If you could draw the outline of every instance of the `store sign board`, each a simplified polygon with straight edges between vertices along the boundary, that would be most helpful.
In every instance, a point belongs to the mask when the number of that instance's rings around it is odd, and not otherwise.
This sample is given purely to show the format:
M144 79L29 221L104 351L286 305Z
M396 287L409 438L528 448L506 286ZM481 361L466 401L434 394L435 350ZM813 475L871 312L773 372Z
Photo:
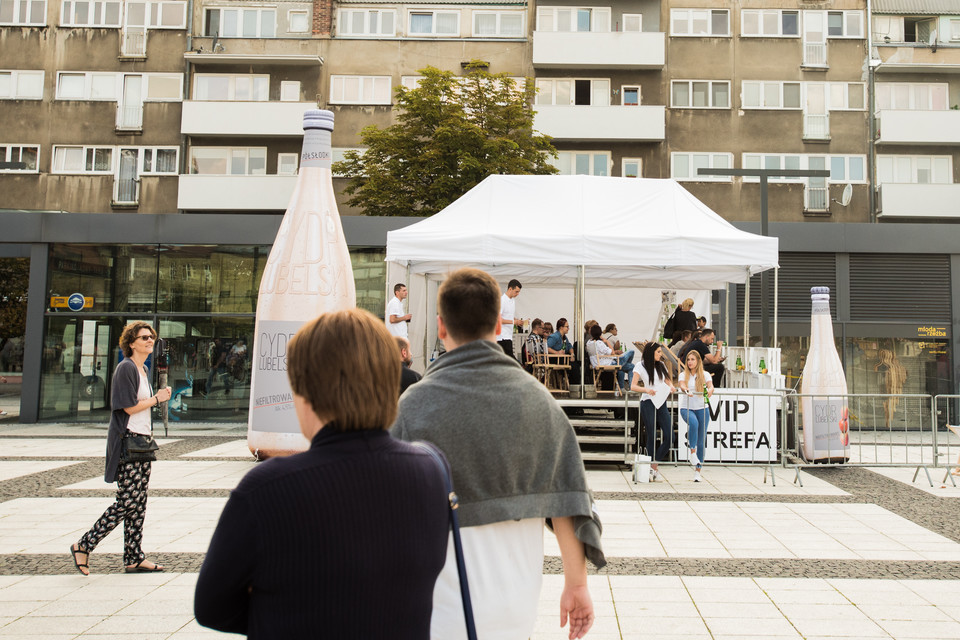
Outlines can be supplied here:
M923 338L947 338L947 327L943 326L918 326L917 331L917 336Z
M755 395L744 395L740 389L718 389L711 398L710 415L706 441L706 462L770 462L776 460L778 432L776 414L778 395L759 393ZM680 415L679 419L680 441L678 458L684 461L688 460L689 450L687 443L687 424Z
M56 309L61 308L68 309L74 311L79 311L85 309L92 309L95 298L83 296L75 293L70 296L51 296L50 301L50 308Z

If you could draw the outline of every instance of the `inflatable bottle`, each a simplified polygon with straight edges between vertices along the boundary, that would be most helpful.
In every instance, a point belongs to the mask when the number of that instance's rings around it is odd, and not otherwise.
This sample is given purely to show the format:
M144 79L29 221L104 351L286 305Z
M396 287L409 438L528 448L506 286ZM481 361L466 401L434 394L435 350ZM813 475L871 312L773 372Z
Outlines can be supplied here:
M801 396L801 406L803 430L803 456L807 461L838 462L848 459L849 431L849 414L847 406L847 385L841 361L835 345L829 302L829 287L813 287L811 291L812 305L811 328L811 343L802 375Z
M294 191L269 255L259 290L253 355L247 442L251 452L260 459L305 451L310 445L300 432L287 376L286 345L302 325L324 312L356 307L356 295L350 256L343 233L332 184L331 163L331 135L334 120L332 111L310 110L304 113L304 135L299 172Z

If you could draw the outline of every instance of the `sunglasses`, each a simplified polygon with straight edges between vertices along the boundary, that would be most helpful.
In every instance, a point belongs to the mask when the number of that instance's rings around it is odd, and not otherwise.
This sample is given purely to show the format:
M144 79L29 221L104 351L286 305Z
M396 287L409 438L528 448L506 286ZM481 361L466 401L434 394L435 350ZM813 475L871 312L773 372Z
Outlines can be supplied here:
M155 341L156 339L154 336L150 335L140 335L142 336L137 336L137 339L142 340L145 342L150 341Z

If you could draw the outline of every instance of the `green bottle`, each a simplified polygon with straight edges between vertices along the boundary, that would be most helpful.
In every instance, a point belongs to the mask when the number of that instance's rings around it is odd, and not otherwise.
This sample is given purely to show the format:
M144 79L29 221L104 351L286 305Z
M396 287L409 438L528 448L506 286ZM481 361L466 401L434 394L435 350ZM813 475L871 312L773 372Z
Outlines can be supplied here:
M705 383L703 390L703 396L704 402L706 406L710 406L710 401L706 384Z
M736 370L743 370L743 363L741 358L738 354L735 366L736 366Z
M765 362L765 361L762 357L759 364L759 372L762 373L766 373L767 369Z

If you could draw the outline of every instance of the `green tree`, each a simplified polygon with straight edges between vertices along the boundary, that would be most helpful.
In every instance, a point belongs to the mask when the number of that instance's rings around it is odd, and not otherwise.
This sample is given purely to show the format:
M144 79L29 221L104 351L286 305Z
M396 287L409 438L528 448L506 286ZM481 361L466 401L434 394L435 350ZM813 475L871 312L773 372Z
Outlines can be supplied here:
M365 127L360 134L365 151L348 151L343 161L334 163L334 171L350 178L345 191L350 205L361 208L367 215L414 216L431 215L441 210L491 174L551 174L557 171L547 160L557 154L548 137L534 132L532 104L535 90L530 79L521 88L507 74L491 74L479 64L471 64L465 78L431 67L420 70L422 77L416 89L398 87L396 91L397 123L384 129L373 126Z
M28 286L29 278L29 258L13 258L11 259L0 259L0 347L1 349L9 338L20 337L25 334Z

